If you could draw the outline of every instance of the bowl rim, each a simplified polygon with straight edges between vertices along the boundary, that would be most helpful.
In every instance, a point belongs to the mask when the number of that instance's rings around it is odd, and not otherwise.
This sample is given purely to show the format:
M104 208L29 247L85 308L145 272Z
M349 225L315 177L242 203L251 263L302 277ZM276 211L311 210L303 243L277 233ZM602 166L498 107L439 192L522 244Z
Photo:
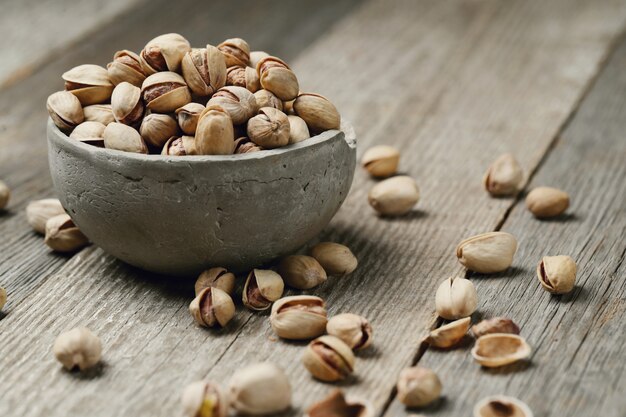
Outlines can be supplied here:
M56 126L50 117L48 117L48 140L54 140L61 146L69 149L94 155L109 156L122 160L146 162L164 162L169 163L182 161L192 163L200 163L222 161L259 160L274 156L282 155L296 150L309 148L330 140L341 134L349 147L356 148L356 136L352 125L347 121L342 119L340 130L329 130L297 143L274 149L242 154L220 155L202 155L168 156L157 154L143 154L105 148L91 145L72 138Z

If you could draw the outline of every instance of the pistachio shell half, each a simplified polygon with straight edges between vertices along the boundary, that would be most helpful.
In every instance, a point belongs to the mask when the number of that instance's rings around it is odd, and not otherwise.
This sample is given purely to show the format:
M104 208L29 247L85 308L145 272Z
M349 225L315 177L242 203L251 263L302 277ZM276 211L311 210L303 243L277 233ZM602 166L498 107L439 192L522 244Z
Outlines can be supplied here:
M531 353L531 347L526 343L525 339L518 335L501 333L493 333L479 337L471 352L472 355L477 362L483 366L488 367L497 367L504 366L529 357Z
M519 334L520 330L518 326L510 319L503 317L494 317L496 318L487 319L480 322L475 325L471 328L473 334L476 339L487 334L496 333L504 333Z
M516 398L502 395L497 395L484 398L475 405L473 412L473 417L533 417L533 414L529 407L523 402Z
M364 400L353 398L346 398L341 389L335 389L325 398L309 407L304 417L373 417L375 413L373 407L370 402Z
M444 349L452 347L458 344L464 338L468 331L471 323L471 317L465 317L442 326L436 329L431 331L425 341L431 346Z

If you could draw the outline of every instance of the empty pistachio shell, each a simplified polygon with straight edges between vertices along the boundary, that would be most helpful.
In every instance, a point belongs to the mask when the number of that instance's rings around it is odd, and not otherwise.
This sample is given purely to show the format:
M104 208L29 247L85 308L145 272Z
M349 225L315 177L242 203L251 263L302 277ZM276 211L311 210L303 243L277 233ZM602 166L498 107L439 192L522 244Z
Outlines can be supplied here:
M437 289L435 302L437 314L443 318L449 320L455 320L470 316L476 309L478 300L475 288L472 282L464 278L458 277L450 277L443 281Z
M53 250L57 252L74 252L79 250L86 246L89 242L88 238L83 234L73 222L69 215L63 213L50 218L46 221L45 232L45 243Z
M197 279L195 285L195 292L196 296L203 290L208 287L214 287L220 289L228 294L232 294L234 292L235 284L235 275L224 268L220 267L214 267L202 272Z
M518 326L510 319L503 317L494 317L496 318L487 319L480 322L475 325L471 328L473 334L476 339L487 334L498 333L502 333L519 334L520 330Z
M293 255L285 257L281 260L278 267L278 271L288 285L297 289L310 289L324 283L327 279L327 275L325 271L316 259L312 257L303 255Z
M310 138L310 134L306 123L303 119L298 116L293 115L289 115L288 118L290 129L289 144L297 143Z
M177 120L178 118L178 123L182 131L187 135L195 135L197 128L198 121L201 114L206 107L201 104L192 102L176 110Z
M493 196L511 196L516 194L521 188L523 181L523 172L519 164L512 154L503 154L494 161L485 174L483 180L484 188Z
M200 115L196 130L195 143L195 153L202 155L223 155L232 154L234 150L234 135L232 121L228 113L222 107L213 105L209 105Z
M106 126L100 122L90 121L85 121L79 125L70 133L69 137L76 140L96 146L103 147L104 145L104 137L103 137Z
M142 96L147 108L152 111L162 113L166 113L173 112L191 101L191 96L190 91L184 80L179 74L172 72L159 72L149 76L144 80L141 90Z
M202 290L190 304L189 308L190 312L198 325L205 327L212 327L216 326L225 327L229 321L233 318L235 311L235 307L232 299L229 294L215 287L207 287Z
M81 107L81 103L75 95L66 91L59 91L61 92L56 92L49 96L47 100L47 110L52 120L58 128L65 131L69 131L79 124L83 122L84 118L83 108Z
M402 370L399 376L398 381L396 386L398 394L398 399L405 405L409 407L423 407L431 403L440 397L442 389L442 385L436 373L427 368L421 367L412 367Z
M329 335L335 336L345 342L348 346L354 350L358 350L366 348L372 344L372 336L373 330L368 320L361 316L349 313L344 313L335 316L330 319L326 326L326 330Z
M146 154L148 152L146 144L140 134L133 128L124 124L114 122L107 125L103 135L105 148L129 152Z
M363 166L371 176L379 178L386 178L396 174L397 172L400 156L399 151L393 147L385 145L379 145L369 148L363 155L361 162Z
M319 133L328 130L340 128L341 117L335 106L326 98L318 94L308 93L300 93L293 104L293 109L296 114L304 120L311 131L315 133Z
M528 358L531 353L531 348L522 337L514 334L497 333L493 333L479 337L476 341L471 353L475 360L484 367L498 367L506 365Z
M527 405L518 399L512 397L501 395L485 397L476 404L473 410L473 417L533 417L533 413Z
M100 361L102 349L101 340L86 327L78 327L59 335L54 342L53 352L58 361L67 369L70 370L77 368L82 371L94 366Z
M205 380L194 382L185 387L181 397L184 414L187 417L228 417L229 402L227 396L217 384Z
M84 117L84 121L94 121L99 122L105 125L105 126L115 121L115 119L112 112L112 108L110 104L97 104L93 105L83 107Z
M381 215L394 216L404 215L410 211L420 199L419 189L415 181L411 177L405 176L397 176L382 181L375 185L370 191L368 195L368 199L371 206Z
M225 85L227 72L226 65L223 54L214 46L207 45L206 48L198 49L195 48L186 53L182 61L182 74L187 84L193 93L201 97L210 96Z
M145 74L149 75L157 72L166 71L178 72L180 68L182 59L187 52L191 50L189 42L181 35L174 33L169 33L158 36L148 42L140 54L141 64Z
M250 49L248 43L244 40L240 38L232 38L224 41L217 46L218 50L222 52L224 56L227 67L236 66L247 66L250 60Z
M211 98L207 104L207 107L214 105L222 107L229 115L234 125L244 124L253 116L258 112L258 106L254 94L245 88L236 86L226 86L218 90Z
M282 111L269 107L259 109L259 114L249 119L247 125L247 132L249 139L258 145L267 149L271 149L287 145L290 138L290 124L286 115Z
M488 232L468 238L459 243L456 249L456 254L460 263L470 270L485 274L501 272L508 268L512 263L517 247L517 242L514 236L505 232Z
M259 108L267 107L271 107L283 111L283 102L278 98L271 92L264 89L260 89L254 93L255 99Z
M570 292L574 289L577 269L575 261L569 256L559 255L561 256L544 256L537 266L537 276L543 288L547 291L556 294L562 294Z
M0 210L4 209L7 205L11 195L10 188L2 181L0 181Z
M6 290L2 287L0 287L0 311L5 306L7 299L7 294Z
M109 79L107 70L97 65L85 64L73 68L67 72L63 73L62 77L65 82L65 89L75 95L83 106L94 104L102 103L110 99L114 85Z
M65 211L58 199L54 198L50 198L48 199L44 199L32 201L26 206L26 215L27 221L34 231L41 234L45 234L45 226L47 221L51 218L58 215L65 214Z
M318 338L310 342L303 355L302 361L306 369L316 378L323 381L331 382L345 379L353 372L355 359L354 355L350 347L340 339L334 336L326 335Z
M304 417L373 417L375 413L373 407L370 402L364 400L353 398L346 398L341 389L335 389L325 398L309 407Z
M143 104L141 100L141 89L127 82L122 82L116 86L112 93L111 100L112 112L117 122L129 125L135 125L141 122L143 115Z
M355 270L358 264L358 260L350 250L348 247L334 242L320 242L311 249L311 256L317 260L324 269L328 275L339 276L343 276L349 274Z
M251 52L250 53L250 59L249 66L252 68L256 69L258 62L262 59L270 56L267 52L261 51L253 51Z
M127 82L137 87L141 87L142 83L146 76L142 67L139 55L127 50L123 50L115 53L113 61L107 65L107 70L110 81L116 86L122 82Z
M311 339L324 333L327 323L327 313L324 302L320 297L303 295L301 296L290 296L279 299L272 306L270 321L271 327L278 336L285 339L293 339L298 340Z
M281 368L271 363L264 362L238 369L232 376L229 386L229 396L232 407L240 414L255 415L264 415L277 413L291 407L291 385L287 376Z
M526 206L536 218L547 218L559 216L566 211L569 206L569 195L565 192L556 188L546 187L536 187L526 196Z
M152 113L145 116L141 122L139 133L146 143L157 148L162 148L169 138L178 134L178 125L176 119L167 114Z
M443 349L452 347L462 341L470 327L471 321L471 317L467 317L460 319L444 325L434 330L432 330L426 340L427 343L432 346Z
M262 88L270 91L280 99L284 101L292 100L296 98L299 92L299 86L297 78L295 74L285 62L275 57L270 56L262 59L257 63L256 69L260 80L260 84Z
M283 280L279 274L270 270L254 269L248 275L244 285L242 298L244 306L259 311L268 309L274 301L278 300L282 296L284 288Z

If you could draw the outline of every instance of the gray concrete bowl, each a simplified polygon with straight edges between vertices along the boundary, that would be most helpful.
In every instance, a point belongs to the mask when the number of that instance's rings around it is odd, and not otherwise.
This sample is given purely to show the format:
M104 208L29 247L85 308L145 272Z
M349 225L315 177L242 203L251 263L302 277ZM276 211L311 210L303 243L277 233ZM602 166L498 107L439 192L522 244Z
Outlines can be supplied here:
M329 222L344 201L352 183L356 161L356 139L352 127L345 123L340 130L328 131L300 143L273 150L240 155L171 157L135 154L91 146L69 138L49 120L47 132L51 175L57 195L70 216L89 239L110 254L136 267L159 273L178 276L193 275L210 266L223 266L239 272L255 267L296 250L318 234Z

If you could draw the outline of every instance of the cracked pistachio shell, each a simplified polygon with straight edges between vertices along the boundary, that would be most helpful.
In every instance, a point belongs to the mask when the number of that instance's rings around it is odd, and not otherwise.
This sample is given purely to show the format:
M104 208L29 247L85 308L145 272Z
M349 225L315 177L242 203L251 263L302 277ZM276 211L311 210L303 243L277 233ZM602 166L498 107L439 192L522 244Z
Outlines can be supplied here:
M183 57L191 48L189 42L181 35L174 33L169 33L158 36L148 42L140 54L141 65L146 75L153 74L157 72L167 71L178 72L180 68Z
M471 317L466 317L452 322L431 331L425 341L430 345L439 348L443 348L443 349L452 347L458 344L464 338L468 331L471 323Z
M7 299L7 294L6 290L2 287L0 287L0 311L5 306Z
M103 137L106 126L100 122L90 121L85 121L79 125L70 133L69 137L76 140L96 146L104 147L104 139Z
M195 137L195 153L202 155L225 155L232 154L234 150L234 134L232 121L228 113L222 107L214 105L210 105L200 114Z
M125 124L114 122L106 126L103 136L105 148L129 152L147 154L148 152L147 147L143 139L137 130Z
M279 299L272 306L270 321L271 327L278 336L285 339L303 340L310 339L322 335L326 329L327 321L327 313L324 302L321 298L314 296L300 295L302 296L290 296Z
M259 80L258 75L255 69L247 66L233 66L228 68L227 72L226 81L226 85L237 86L243 87L247 89L253 93L260 89L260 84Z
M476 310L478 301L476 291L472 282L464 278L458 277L451 277L444 280L437 289L435 302L437 314L443 318L449 320L455 320L470 316Z
M235 288L235 275L224 268L220 267L214 267L202 272L197 279L195 285L195 291L196 297L203 289L210 287L218 288L227 293L232 295Z
M245 123L258 112L258 106L254 94L245 88L236 86L227 86L218 90L207 103L207 107L213 105L217 105L223 108L230 116L234 125L239 125Z
M225 85L227 70L223 54L215 47L207 44L206 48L195 48L186 53L182 61L182 74L189 87L193 93L201 97L211 96L219 89Z
M239 137L235 142L235 149L234 154L241 154L261 151L263 148L257 145L246 137Z
M205 327L225 327L230 320L234 317L235 311L235 306L230 295L218 288L214 287L207 287L202 290L190 304L189 309L192 316L198 325Z
M354 271L358 264L357 259L348 247L334 242L322 242L315 245L311 250L311 256L316 259L329 276L344 276Z
M254 51L250 52L250 59L249 66L253 68L254 69L256 69L258 62L262 59L270 56L267 52L261 51Z
M262 362L238 369L233 375L229 384L229 396L232 407L240 414L253 415L262 415L273 414L285 410L291 406L292 389L288 377L280 367L268 362Z
M322 400L310 406L307 411L304 417L374 417L375 413L373 407L369 401L356 398L346 398L341 389L335 389L326 397Z
M513 196L520 190L523 182L523 172L521 167L512 154L508 153L502 155L495 160L488 169L483 178L483 184L486 190L493 196Z
M191 102L180 108L176 110L178 124L183 132L187 135L195 135L200 115L205 108L202 104Z
M65 88L77 97L83 106L102 103L110 99L114 85L109 79L107 70L101 66L89 64L85 64L73 68L63 74L62 77L65 82Z
M53 352L56 358L66 369L71 370L77 368L83 371L96 365L101 360L102 345L100 339L86 327L78 327L61 334L56 338L53 347Z
M137 87L141 87L142 84L146 77L146 75L141 65L140 56L129 50L123 50L115 53L113 61L107 65L107 70L110 81L115 85L117 85L123 82L127 82Z
M370 191L368 195L368 200L370 204L380 215L387 216L400 216L408 213L418 203L420 196L419 189L414 179L408 176L396 176L382 181L376 184Z
M367 319L358 315L350 313L344 313L335 316L330 319L325 327L328 334L339 338L353 350L359 350L364 349L371 345L372 341L372 335L373 331L371 326Z
M372 177L379 178L386 178L396 174L397 172L400 156L399 152L395 147L384 145L379 145L369 148L364 154L361 161L362 165Z
M558 256L544 256L537 266L537 276L543 288L547 291L554 294L564 294L574 290L577 268L575 261L569 256L560 255Z
M264 89L260 89L254 93L255 99L259 108L267 107L271 107L283 111L283 102L278 98L271 92Z
M475 272L487 274L500 272L506 270L512 263L517 247L517 242L514 236L505 232L488 232L468 238L460 242L456 249L456 254L460 263L468 269Z
M154 113L150 113L143 118L139 130L141 136L147 144L158 148L162 148L169 138L178 134L178 125L176 119L167 114Z
M173 136L164 144L160 155L173 156L180 156L193 155L197 154L195 150L195 138L191 136L186 136L180 137Z
M10 198L11 192L9 187L2 181L0 181L0 210L4 209L7 205Z
M284 282L279 274L271 270L253 269L248 275L244 285L242 297L244 306L252 310L261 311L270 308L271 304L282 296L284 289Z
M218 45L217 48L224 56L227 67L236 66L247 66L250 61L250 48L248 43L244 40L240 38L232 38L226 40Z
M516 398L502 395L496 395L487 397L479 401L475 406L473 410L473 417L533 417L533 414L529 407L523 402Z
M111 98L112 111L116 121L128 125L135 125L141 122L144 108L141 98L141 89L127 82L122 82L114 88Z
M49 246L53 251L67 253L75 252L86 246L89 242L88 238L82 233L72 220L69 215L64 213L51 217L46 221L45 232L45 244Z
M308 127L306 123L303 119L298 116L292 115L287 115L290 127L289 144L297 143L310 138L310 133Z
M147 108L153 112L164 113L170 113L183 106L191 101L191 94L184 80L179 74L172 72L159 72L149 76L144 80L141 90L142 96Z
M354 370L355 357L350 347L340 339L334 336L326 335L317 338L309 343L302 357L303 366L316 378L322 381L331 382L342 380L347 378Z
M113 114L111 104L96 104L94 105L86 106L83 108L84 116L84 121L92 121L99 122L105 125L105 126L115 121Z
M288 285L294 288L303 290L313 288L323 283L327 280L327 275L325 271L316 259L312 257L303 255L292 255L286 257L281 260L278 267L278 271Z
M41 234L45 234L45 229L46 223L49 219L58 215L65 214L65 211L58 199L54 198L47 198L49 199L44 199L32 201L26 206L26 216L28 224L32 227L34 231Z
M430 369L418 366L406 368L401 371L396 385L398 398L402 403L408 407L424 407L432 403L440 397L442 389L442 385L436 373Z
M318 94L308 93L301 93L296 99L293 104L293 111L306 122L310 130L314 133L320 133L324 131L335 129L339 130L341 119L339 113L334 105L326 98Z
M53 121L58 128L64 131L72 130L74 127L83 122L84 118L83 109L79 100L74 94L66 91L59 91L50 95L47 100L47 109L50 116Z
M513 334L493 333L479 337L471 351L473 358L481 365L485 367L498 367L507 365L528 358L531 353L531 348L521 336Z
M471 329L473 334L476 339L487 334L498 333L502 333L519 334L520 330L518 326L510 319L503 317L497 317L489 319L484 320L474 325Z
M260 80L260 84L262 88L270 91L283 101L287 101L295 99L298 95L299 91L299 84L295 74L285 62L276 57L271 56L261 59L257 64L256 69Z
M183 391L181 400L185 417L228 417L229 403L227 395L221 389L218 385L212 382L203 380L194 382L188 385Z
M290 133L290 124L288 118L282 111L269 107L259 109L259 114L248 120L247 127L247 133L250 140L260 146L266 149L271 149L284 146L289 143Z
M536 218L547 218L559 216L566 211L569 206L570 201L569 196L566 192L552 187L536 187L527 196L525 201L528 209Z

